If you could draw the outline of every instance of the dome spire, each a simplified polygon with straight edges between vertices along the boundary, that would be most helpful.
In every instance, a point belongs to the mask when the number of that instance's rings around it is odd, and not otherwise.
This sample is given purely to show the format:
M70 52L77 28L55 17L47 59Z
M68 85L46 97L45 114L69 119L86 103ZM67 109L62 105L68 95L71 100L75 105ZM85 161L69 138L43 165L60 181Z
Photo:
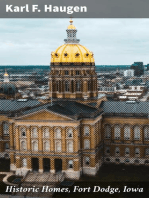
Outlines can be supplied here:
M9 76L6 69L5 68L4 78L4 82L9 82Z
M69 22L70 22L70 24L67 28L66 33L67 31L67 39L64 39L65 43L70 44L75 44L79 43L80 40L76 38L77 29L76 28L73 24L73 22L72 17Z

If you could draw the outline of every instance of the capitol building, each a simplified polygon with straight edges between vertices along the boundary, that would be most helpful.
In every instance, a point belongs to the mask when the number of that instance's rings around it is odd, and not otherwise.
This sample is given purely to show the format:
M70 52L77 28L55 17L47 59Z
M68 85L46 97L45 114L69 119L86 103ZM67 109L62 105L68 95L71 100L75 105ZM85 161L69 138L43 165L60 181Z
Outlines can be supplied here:
M95 71L95 62L93 52L89 51L86 47L80 44L80 40L77 37L77 30L70 19L70 24L67 28L67 38L63 41L66 42L51 53L51 61L50 65L51 71L49 75L49 102L43 104L37 100L0 100L0 157L10 158L10 170L15 172L18 175L24 175L29 171L37 171L40 173L46 172L53 173L63 172L67 178L75 179L79 179L82 174L95 175L103 163L121 163L138 165L142 164L149 165L149 102L117 101L107 101L106 97L98 93L97 84L97 75Z

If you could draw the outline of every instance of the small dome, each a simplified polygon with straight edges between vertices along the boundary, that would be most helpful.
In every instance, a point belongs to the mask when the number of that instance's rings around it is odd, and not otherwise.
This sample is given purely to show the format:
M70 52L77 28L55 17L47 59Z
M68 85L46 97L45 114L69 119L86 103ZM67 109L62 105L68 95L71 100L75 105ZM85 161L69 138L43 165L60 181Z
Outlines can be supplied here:
M70 25L66 28L69 29L76 29L76 28L73 24L73 20L72 19L68 22L70 22Z
M16 88L15 84L11 83L2 83L0 86L0 93L2 93L8 95L15 95L16 92L17 94L17 86Z

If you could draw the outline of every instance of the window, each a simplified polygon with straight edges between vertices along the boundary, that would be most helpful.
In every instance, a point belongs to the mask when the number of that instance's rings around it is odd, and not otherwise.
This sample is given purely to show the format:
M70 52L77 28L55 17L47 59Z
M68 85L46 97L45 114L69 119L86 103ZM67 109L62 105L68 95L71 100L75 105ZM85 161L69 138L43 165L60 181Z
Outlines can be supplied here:
M67 144L67 152L73 152L73 142L70 142L70 140Z
M70 91L69 86L69 82L67 80L65 83L65 91L68 92Z
M91 83L92 82L88 81L88 91L91 91Z
M139 148L135 148L135 154L138 155L140 154L140 149Z
M110 158L106 158L106 161L109 162L110 160Z
M73 168L73 160L69 160L68 163L68 168Z
M120 162L120 159L116 158L115 160L116 162Z
M149 149L148 147L145 151L145 155L149 155Z
M44 149L45 151L49 151L50 149L49 141L45 141L47 142L44 142Z
M49 138L49 129L48 128L44 128L43 131L43 137L45 138Z
M133 162L138 163L139 163L139 160L137 159Z
M139 126L135 126L134 129L134 138L135 140L139 140L140 138L140 130Z
M57 80L56 85L56 91L59 92L59 82Z
M25 158L23 159L22 160L22 167L27 167L27 159Z
M149 139L149 126L146 126L144 129L144 139L148 141Z
M85 165L89 165L90 163L90 158L89 157L85 157Z
M114 135L115 139L118 139L119 141L120 137L120 126L116 125L114 128Z
M84 134L85 136L89 136L90 132L90 130L89 126L84 126Z
M111 127L108 125L106 125L105 128L105 137L106 139L110 139L111 135Z
M81 91L81 86L80 81L77 81L76 84L76 91Z
M127 148L125 148L125 154L127 154L127 156L130 152L130 150L127 146Z
M88 140L84 140L84 149L90 149L90 141Z
M125 126L124 129L124 139L126 140L130 140L130 127L129 126Z
M106 154L110 154L110 148L108 147L107 146L105 150Z
M55 138L60 139L61 137L61 129L57 128L55 131Z
M125 159L125 162L128 163L131 161L129 159Z
M73 132L72 128L69 128L67 131L67 138L73 138Z
M65 75L69 75L69 71L65 71Z
M5 149L9 149L9 143L5 143Z
M32 147L33 151L38 151L38 144L35 140L32 144Z
M76 73L76 75L80 75L80 71L77 70Z
M20 132L21 130L21 137L26 137L26 128L24 127L22 128L21 128Z
M119 147L116 147L115 149L115 153L118 154L120 153Z
M21 150L26 150L26 141L21 141Z
M56 142L56 152L61 152L61 142Z
M37 128L32 128L32 138L37 138Z
M3 123L3 133L4 135L8 135L9 133L9 124L7 123Z

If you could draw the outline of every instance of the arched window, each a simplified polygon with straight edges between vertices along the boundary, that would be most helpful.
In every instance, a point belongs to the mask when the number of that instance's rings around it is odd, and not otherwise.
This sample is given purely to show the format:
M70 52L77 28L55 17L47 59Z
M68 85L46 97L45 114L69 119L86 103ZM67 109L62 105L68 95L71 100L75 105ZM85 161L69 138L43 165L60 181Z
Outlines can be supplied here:
M49 138L49 128L44 128L43 131L43 137L45 138Z
M145 150L145 155L149 155L149 148L148 148L146 149Z
M32 138L37 138L38 137L37 132L37 128L35 127L33 128L32 129Z
M84 149L90 149L90 141L88 140L84 140Z
M130 149L128 148L129 147L125 148L125 154L129 154L130 153Z
M125 126L124 129L124 139L126 140L130 140L130 126Z
M108 154L110 154L110 147L106 147L105 149L105 153Z
M26 141L21 141L21 150L26 150Z
M135 140L139 140L140 138L140 127L139 126L135 126L134 129L134 138Z
M89 126L84 126L84 134L85 136L89 136L90 132L90 130Z
M9 149L9 143L5 143L5 149Z
M8 135L9 133L9 124L5 122L3 124L3 133L4 135Z
M69 160L68 163L68 168L73 168L73 160Z
M91 81L88 81L88 91L91 91Z
M68 92L70 91L69 84L69 82L67 81L65 81L65 91Z
M69 152L73 152L73 142L68 142L67 145L67 151Z
M120 153L120 151L119 147L116 147L115 149L115 153L118 154Z
M120 139L120 134L121 130L119 125L116 125L114 128L114 135L115 139L119 139L118 140Z
M56 129L55 130L55 138L60 139L61 137L61 130L62 129L58 128Z
M71 128L70 127L67 131L67 138L73 138L73 129Z
M144 139L148 141L149 139L149 126L145 126L144 129Z
M26 137L26 128L24 127L23 126L20 130L20 136L22 137Z
M38 144L35 140L32 144L32 147L33 151L38 151Z
M90 158L89 157L85 157L84 159L85 165L89 165L90 163Z
M44 149L45 151L49 151L50 149L49 141L45 141L44 144Z
M27 159L25 158L23 159L22 160L22 167L27 167Z
M108 125L106 125L105 128L105 137L106 139L110 139L111 135L111 127Z
M76 91L81 91L81 85L80 81L77 81L76 84Z
M140 154L140 149L139 148L135 148L135 154L138 155Z
M56 142L56 152L61 152L61 142Z

